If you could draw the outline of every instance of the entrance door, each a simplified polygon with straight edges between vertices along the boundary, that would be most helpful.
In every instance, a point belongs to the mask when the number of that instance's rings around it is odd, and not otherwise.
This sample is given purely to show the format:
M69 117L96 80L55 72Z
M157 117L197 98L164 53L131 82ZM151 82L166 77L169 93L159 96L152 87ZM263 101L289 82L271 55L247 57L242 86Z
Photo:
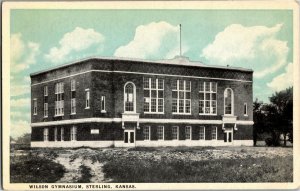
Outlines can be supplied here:
M128 146L134 146L135 144L135 131L133 130L125 130L124 133L124 143Z
M231 143L232 143L233 137L233 128L227 128L229 129L225 129L224 134L224 142Z

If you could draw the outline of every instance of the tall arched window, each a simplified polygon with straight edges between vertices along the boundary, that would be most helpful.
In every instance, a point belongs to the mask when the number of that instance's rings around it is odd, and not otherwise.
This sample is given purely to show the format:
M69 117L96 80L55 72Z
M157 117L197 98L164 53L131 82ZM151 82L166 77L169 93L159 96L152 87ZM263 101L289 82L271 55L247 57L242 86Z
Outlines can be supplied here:
M234 113L234 97L233 90L229 88L227 88L226 90L225 88L224 95L224 114L227 115L233 115Z
M133 83L129 82L125 84L124 91L124 111L127 112L135 112L135 87Z

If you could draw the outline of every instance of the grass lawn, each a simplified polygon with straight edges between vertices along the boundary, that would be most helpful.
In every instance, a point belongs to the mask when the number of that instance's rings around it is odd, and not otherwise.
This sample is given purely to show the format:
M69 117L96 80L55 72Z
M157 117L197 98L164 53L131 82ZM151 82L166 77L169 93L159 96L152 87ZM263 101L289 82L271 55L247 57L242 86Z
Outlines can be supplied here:
M107 162L104 166L104 174L115 181L112 182L292 182L293 179L292 174L293 170L292 161L292 157L282 157L276 158L276 160L263 157L264 158L230 159L223 159L199 161L167 160L169 159L159 161L161 162L146 160L148 161L131 158L131 160L123 160L119 158Z

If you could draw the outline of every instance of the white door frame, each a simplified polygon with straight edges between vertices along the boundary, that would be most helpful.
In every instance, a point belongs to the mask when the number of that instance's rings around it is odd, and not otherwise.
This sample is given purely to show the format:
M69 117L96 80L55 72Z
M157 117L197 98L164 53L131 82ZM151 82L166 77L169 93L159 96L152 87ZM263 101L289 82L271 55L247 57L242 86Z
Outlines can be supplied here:
M135 146L136 144L136 133L135 129L125 129L124 132L124 140L123 140L125 145L128 146ZM131 138L131 134L133 131L133 143L130 142ZM125 138L125 133L128 133L127 142L126 144L125 140L126 142Z
M233 143L233 127L231 128L226 128L224 131L224 132L226 136L226 143L224 140L224 143L231 144ZM231 142L229 142L229 133L231 133Z

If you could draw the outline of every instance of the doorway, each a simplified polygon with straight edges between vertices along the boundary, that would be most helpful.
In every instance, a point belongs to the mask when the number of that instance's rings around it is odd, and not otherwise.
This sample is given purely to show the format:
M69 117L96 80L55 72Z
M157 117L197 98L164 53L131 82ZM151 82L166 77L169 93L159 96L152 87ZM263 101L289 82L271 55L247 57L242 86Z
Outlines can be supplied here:
M228 143L232 143L233 139L233 128L226 128L224 131L224 142Z
M134 146L135 144L135 131L133 130L125 130L124 133L124 143L128 146Z

